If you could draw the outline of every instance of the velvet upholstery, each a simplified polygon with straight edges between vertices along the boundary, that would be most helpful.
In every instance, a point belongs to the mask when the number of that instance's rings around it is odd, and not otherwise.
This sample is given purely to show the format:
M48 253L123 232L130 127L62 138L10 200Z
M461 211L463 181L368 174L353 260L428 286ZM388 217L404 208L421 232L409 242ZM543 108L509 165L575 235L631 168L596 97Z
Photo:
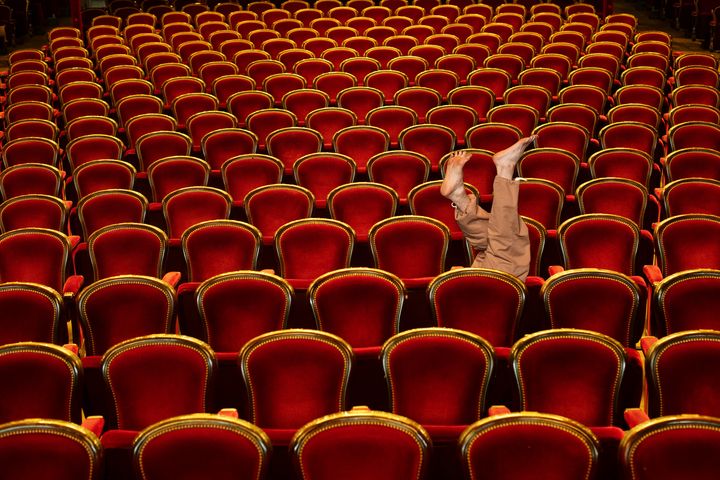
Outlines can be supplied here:
M541 293L547 317L552 328L578 328L598 332L611 337L627 347L631 347L636 344L643 328L646 295L630 277L614 271L586 268L580 268L558 273L549 278L542 287Z
M647 187L650 181L653 170L653 161L650 155L644 152L629 148L605 148L592 154L588 160L588 164L592 178L615 177L622 178L635 181Z
M558 99L559 103L578 103L589 106L601 115L606 111L605 106L607 102L607 95L601 88L590 85L570 85L565 87L559 92Z
M94 160L107 159L114 159L118 160L122 158L124 146L120 139L107 135L94 135L77 138L66 145L66 155L72 171L81 165Z
M657 131L646 125L632 121L611 123L601 129L598 135L599 140L603 149L608 148L629 148L641 151L653 157L657 143Z
M439 327L447 327L470 332L481 337L495 347L510 347L514 342L520 317L523 311L527 292L525 285L513 276L497 270L474 268L465 268L446 272L436 277L428 287L428 294L434 317Z
M178 126L180 129L184 128L188 119L194 114L199 112L217 110L218 105L218 101L213 95L205 93L186 93L179 96L172 101L171 108L173 113L173 117L178 120ZM182 52L177 52L182 56Z
M585 160L590 137L590 133L581 126L573 123L565 122L550 122L537 127L533 133L538 136L535 142L538 148L543 149L558 149L570 154L579 162ZM567 193L573 192L574 188L566 189ZM558 155L557 150L549 150L548 153L554 152ZM525 156L531 155L533 151L525 153ZM561 186L565 187L568 183L564 182ZM549 155L551 159L554 155ZM554 178L549 179L557 181Z
M676 106L691 104L696 104L712 106L717 108L720 103L720 93L717 88L714 88L702 85L687 85L675 88L671 93L670 97L671 105Z
M208 407L208 400L216 364L214 353L206 344L191 337L161 334L135 338L116 345L106 352L102 360L102 372L108 389L113 399L117 427L121 430L140 430L160 420L179 415L205 412Z
M28 419L16 422L5 423L0 426L0 460L3 466L3 474L9 478L51 478L59 480L97 480L102 478L102 448L96 436L86 429L68 422L53 420Z
M646 370L649 393L648 398L648 413L653 418L670 415L687 414L698 414L716 417L720 416L720 392L718 392L718 378L715 368L708 368L716 363L720 354L720 332L709 330L692 330L672 334L660 339L647 353Z
M81 419L81 402L80 395L83 379L83 370L78 357L68 350L51 344L31 342L22 342L3 345L0 349L0 377L6 386L0 401L0 423L30 418L42 418L69 421L79 423Z
M233 199L233 204L242 207L245 195L255 188L266 185L281 183L283 172L283 166L280 161L270 156L259 154L247 154L233 157L223 163L221 171L225 191L227 191Z
M608 113L608 123L614 123L624 121L633 121L650 126L652 128L657 129L660 123L661 116L661 112L649 106L641 104L634 104L630 103L616 106L611 109ZM659 75L665 83L664 75L653 68L648 68L647 71L654 75ZM631 75L626 75L626 80ZM631 74L640 72L630 72Z
M200 414L193 414L168 419L150 426L138 435L133 445L135 469L138 478L144 480L153 480L171 478L178 480L196 479L209 475L216 480L255 480L263 478L272 449L269 438L260 429L245 421L220 415Z
M336 133L343 129L357 124L357 119L354 113L349 110L336 107L327 107L315 110L307 114L305 124L309 127L321 133L323 137L323 149L328 150L333 149L333 139ZM329 97L324 91L323 93Z
M137 116L149 113L162 113L163 107L163 102L160 98L150 95L135 95L121 99L115 107L120 128L125 128L130 121Z
M328 194L335 188L342 185L353 183L356 167L353 160L345 155L324 152L305 155L295 161L292 169L296 184L308 189L314 194L316 205L320 208L326 207Z
M88 249L96 280L113 276L130 274L137 275L142 275L159 278L162 274L168 239L164 232L156 227L140 223L117 223L100 228L93 233L88 240Z
M293 113L275 108L270 108L256 111L248 115L247 120L247 129L256 135L258 140L257 145L257 151L264 152L267 148L267 141L272 133L280 129L294 127L297 123L297 119ZM244 153L252 153L250 152L241 152Z
M267 136L267 146L268 154L277 158L284 164L284 174L292 174L294 170L294 166L297 160L311 154L318 153L321 151L323 144L323 138L320 132L304 127L294 127L281 128L273 130Z
M640 238L639 227L631 221L617 215L605 214L586 214L574 217L563 222L558 229L558 237L566 268L570 269L581 268L601 268L615 271L629 275L633 275L635 268L635 259L638 249Z
M665 160L665 170L668 183L675 180L683 178L699 177L720 180L720 153L710 149L691 148L674 151L669 153Z
M192 146L192 141L189 136L183 133L175 131L157 131L144 134L136 141L136 149L139 160L139 171L146 171L155 162L161 159L174 156L186 156L190 155Z
M538 124L539 120L538 111L534 108L527 105L505 103L494 107L487 113L487 118L488 122L508 124L517 127L521 131L523 136L530 136Z
M344 410L346 389L353 357L351 347L339 337L320 331L290 329L265 334L247 342L240 352L238 360L248 393L251 422L264 429L274 440L274 434L268 430L293 430L318 417Z
M618 215L629 219L639 225L643 224L648 195L647 190L645 186L629 179L613 178L600 178L585 183L579 186L577 190L578 205L582 214L591 213L606 213Z
M543 87L532 85L517 85L506 90L504 94L504 102L507 104L513 104L526 105L536 109L540 118L544 119L551 102L551 93Z
M32 163L28 164L23 164L4 169L0 176L0 192L3 198L7 199L22 195L31 194L43 194L56 196L59 191L61 183L61 174L59 170L51 165L46 165L38 163Z
M2 154L3 168L8 168L17 165L28 163L38 163L58 167L59 148L56 142L48 139L38 138L21 138L4 144ZM32 161L27 161L32 158Z
M666 480L680 478L691 478L699 480L709 480L717 477L717 465L716 460L720 454L720 424L717 418L694 415L681 415L659 418L639 425L628 432L620 444L619 458L622 466L623 478L630 480Z
M668 138L671 150L677 150L685 148L705 148L717 150L720 148L720 142L716 139L720 133L720 126L707 122L691 121L693 122L687 122L671 127L668 133Z
M314 197L310 191L302 187L288 184L273 184L252 189L245 197L244 202L245 212L249 222L260 230L264 244L271 244L278 229L283 225L294 220L310 217L313 209Z
M368 112L366 119L366 124L386 130L390 137L390 149L397 149L399 146L399 134L406 128L418 124L418 117L416 112L412 108L392 104L392 99L394 94L398 89L403 88L407 82L407 79L403 73L391 70L382 70L370 78L378 82L382 79L381 75L385 75L390 72L399 77L404 84L395 86L393 82L389 80L376 87L386 90L386 98L389 98L390 104L379 107Z
M61 321L64 317L63 298L53 289L39 284L22 282L5 282L0 285L0 345L24 341L44 342L59 344L62 338Z
M436 220L426 217L409 215L390 218L379 222L372 227L369 234L370 243L377 268L389 271L404 279L436 276L444 270L444 264L449 238L449 231L443 224Z
M128 149L125 156L137 154L136 147L137 141L144 135L148 133L162 131L173 131L177 130L177 121L171 116L161 113L152 112L150 113L143 113L133 116L125 123L125 132L128 143Z
M286 93L282 98L283 109L284 108L294 113L298 119L298 125L303 127L306 123L306 119L309 113L320 108L327 108L329 105L329 96L324 92L318 90L307 88L302 88Z
M264 333L284 329L287 323L293 291L289 284L279 277L267 273L250 271L240 271L221 274L204 281L198 288L196 294L196 303L200 314L201 324L197 326L181 326L183 330L207 342L216 352L237 352L250 340Z
M171 286L158 279L139 275L120 275L97 281L81 291L77 299L77 306L84 337L87 356L95 356L102 355L113 346L125 340L156 333L169 333L174 323L175 294Z
M217 130L225 128L233 128L237 127L237 120L231 113L215 110L209 110L196 112L188 118L186 122L186 128L193 142L193 152L201 152L201 140L208 134Z
M599 449L598 440L588 428L572 420L555 415L526 412L493 416L479 421L467 428L461 437L459 446L469 480L491 479L504 480L539 479L570 480L591 479L596 478Z
M166 222L169 238L180 238L187 229L203 221L225 219L229 218L232 201L231 197L225 192L219 189L211 187L186 187L175 191L163 198L163 212Z
M10 124L17 121L21 121L27 119L45 119L49 121L53 120L53 109L51 105L43 102L29 101L7 106L5 119L7 123Z
M404 300L405 290L401 280L391 273L380 270L365 268L350 268L337 270L318 277L308 289L308 295L318 329L332 333L344 339L355 349L371 349L374 353L389 338L399 331L400 314Z
M357 80L352 74L339 71L342 61L356 56L354 50L343 47L331 47L320 54L321 58L329 61L333 64L335 71L320 74L313 79L313 88L323 91L330 97L330 106L335 106L337 101L337 94L344 89L356 86Z
M519 183L518 209L521 216L527 217L537 222L547 230L553 230L558 227L565 200L565 196L561 187L552 181L534 178L531 178Z
M518 175L522 177L544 179L552 182L561 187L566 195L572 195L575 190L575 184L580 164L580 158L574 152L581 150L564 146L562 147L542 147L533 149L524 153L517 166ZM565 133L553 133L549 132L539 133L539 129L535 129L535 134L543 135L540 139L545 139L544 135L563 138L567 142L571 142L572 136ZM546 125L561 125L560 122ZM584 154L584 150L580 153Z
M228 101L234 94L242 92L252 92L255 85L254 80L247 76L242 74L227 74L215 79L212 84L212 92L218 99L220 109L227 109L231 113L235 113L230 111ZM247 40L237 39L239 41L229 40L224 41L225 45L217 47L220 51L231 52L234 50L233 54L240 52L237 48L242 48ZM264 96L268 101L263 103L262 107L268 107L272 99L264 95L252 96L262 101ZM245 117L243 117L241 126L245 127ZM238 122L240 125L240 118Z
M356 409L350 412L344 412L322 418L310 423L297 433L293 439L291 447L300 476L304 480L327 480L339 478L350 480L357 480L371 478L379 480L404 479L419 480L423 478L427 465L431 442L427 433L421 426L406 418L393 414Z
M385 131L377 127L359 125L344 128L335 133L333 137L333 146L336 153L340 153L346 155L355 161L358 173L362 174L366 172L368 161L375 155L389 150L389 135Z
M153 201L160 202L169 194L182 188L194 186L206 186L208 182L210 171L210 167L205 161L192 157L178 156L180 157L170 157L161 159L153 163L148 169L147 173L153 196Z
M621 344L609 337L591 331L572 329L554 329L528 335L515 343L511 352L511 361L519 389L521 409L525 411L535 411L566 416L587 426L611 426L618 422L621 415L617 410L619 392L626 365L626 354Z
M33 228L28 228L11 231L0 235L0 282L32 282L47 286L58 292L63 292L65 277L65 271L70 249L70 241L64 234L53 230Z
M256 152L259 140L257 135L250 131L239 128L228 128L219 130L209 133L203 138L201 143L203 156L213 170L221 169L227 161L240 155L252 154Z
M496 94L494 90L485 86L468 84L457 88L450 92L447 101L451 104L467 106L474 110L480 121L486 118L489 111L495 103L496 99ZM508 80L506 72L496 71L499 76L501 84L500 90L504 91L507 87ZM467 77L470 84L471 75L476 76L477 69ZM461 46L460 49L465 49L469 46ZM479 50L485 54L488 50ZM492 73L493 69L486 70Z
M578 103L560 103L549 109L547 115L547 122L553 122L557 121L574 123L585 128L592 137L595 134L599 116L598 112L589 106ZM608 58L619 66L619 61L611 57L603 56L601 57ZM544 68L536 69L545 72L549 69ZM521 80L524 79L524 72L521 76ZM557 73L555 70L549 70L553 73ZM535 69L526 69L526 71L531 70Z
M720 308L720 271L707 269L694 269L679 272L666 277L655 287L654 302L655 312L658 317L656 322L651 325L651 333L658 337L687 330L704 329L720 330L717 313Z
M401 150L382 152L374 156L368 162L367 171L370 181L383 184L395 190L401 204L406 204L409 191L416 186L426 182L429 176L431 167L429 159L418 153Z
M62 199L48 195L33 194L20 196L4 201L0 206L0 227L3 232L24 228L30 228L34 227L62 231L66 230L67 205Z
M516 127L504 124L491 124L487 123L477 125L466 132L466 145L471 148L480 148L495 153L504 149L517 142L522 136L522 132Z
M401 149L415 152L424 156L430 160L432 171L438 171L441 158L455 149L455 133L449 128L441 125L431 124L409 126L399 134L399 144Z
M704 178L686 178L676 180L666 184L663 189L662 196L667 217L686 214L707 214L720 216L720 181Z
M126 162L119 160L94 160L77 167L73 173L73 181L78 198L81 198L92 193L102 190L111 189L124 189L131 190L134 184L136 171L132 165Z
M236 116L240 128L233 130L240 132L247 127L247 119L252 112L269 108L274 105L274 99L269 93L257 90L243 90L235 92L226 99L227 111ZM237 52L236 56L235 63L239 65L243 62L243 56L252 55L269 55L265 52L252 49L247 52ZM254 87L255 81L249 77L242 83L245 85L250 81ZM247 131L251 134L256 137L254 133Z
M352 228L348 225L336 220L328 219L300 219L285 224L278 229L275 235L275 246L280 268L280 275L292 284L297 282L297 286L307 287L310 281L325 273L342 268L349 267L355 240Z
M246 223L233 220L212 220L196 224L185 231L181 239L190 282L201 282L219 274L239 270L252 270L256 267L261 240L260 232L254 227Z
M399 201L397 193L391 188L381 183L361 182L354 182L338 186L328 193L327 204L331 218L341 221L349 225L355 233L357 242L367 242L370 228L379 221L394 216Z
M140 193L130 190L113 189L97 191L82 198L77 204L77 214L82 226L84 238L88 239L96 231L107 226L123 222L143 223L148 205L147 199Z
M454 105L448 104L435 107L429 111L427 117L428 123L441 125L451 129L454 133L457 147L461 148L465 146L465 135L468 129L478 123L478 117L476 111L470 107L463 105ZM452 53L448 56L452 57ZM470 59L464 59L470 61Z
M380 90L370 87L362 86L345 89L338 93L337 100L338 107L342 108L346 108L354 112L360 124L366 123L367 113L373 109L384 105L384 94ZM359 62L353 64L365 69L369 67L373 70L377 70L377 64L369 59L363 58L358 61L370 63L368 67L360 66ZM344 71L348 71L353 63L346 61L342 67ZM364 72L358 71L357 74L361 74L364 81Z
M536 277L540 276L543 263L545 248L548 238L548 231L541 223L531 218L521 215L522 221L527 225L530 243L531 257L530 263L529 276Z
M694 214L687 214L669 218L656 225L655 231L656 251L659 266L663 275L666 276L680 271L701 268L720 268L720 218L712 215Z
M492 346L482 338L468 332L446 328L428 328L408 330L389 339L383 346L381 357L390 393L393 413L404 415L426 426L456 426L469 424L479 419L484 411L485 394L492 374L494 359Z
M664 101L664 95L662 90L654 86L640 85L625 85L617 90L614 95L616 105L620 105L630 103L638 103L650 106L658 110L662 109Z
M516 83L519 74L524 68L524 62L522 58L516 55L512 54L495 53L486 58L482 67L489 68L496 68L507 72L510 76L511 81L515 81ZM491 30L494 27L488 27L489 24L484 27L484 31L489 31L492 33L498 33ZM495 27L499 24L495 22L489 22ZM508 36L512 33L512 29L508 29Z

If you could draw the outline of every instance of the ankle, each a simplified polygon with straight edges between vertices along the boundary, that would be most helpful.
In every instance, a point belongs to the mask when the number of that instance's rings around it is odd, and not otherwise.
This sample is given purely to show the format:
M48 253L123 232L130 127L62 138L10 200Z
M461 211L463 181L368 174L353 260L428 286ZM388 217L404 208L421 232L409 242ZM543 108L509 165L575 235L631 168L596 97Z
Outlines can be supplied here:
M502 178L506 178L507 179L512 180L514 175L514 167L506 166L497 166L496 171L497 176Z

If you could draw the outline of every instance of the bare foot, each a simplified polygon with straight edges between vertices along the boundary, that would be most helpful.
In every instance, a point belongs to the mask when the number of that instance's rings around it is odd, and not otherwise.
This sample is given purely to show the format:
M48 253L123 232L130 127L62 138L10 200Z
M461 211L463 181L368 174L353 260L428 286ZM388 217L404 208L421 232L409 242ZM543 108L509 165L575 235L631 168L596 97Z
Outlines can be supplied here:
M525 149L536 139L535 135L521 139L511 146L494 154L493 159L497 172L497 176L509 179L513 178L515 167Z
M440 188L440 193L445 197L449 199L459 208L464 211L469 203L469 198L465 190L463 179L463 170L464 166L471 158L471 154L464 151L455 151L448 159L446 166L445 175Z

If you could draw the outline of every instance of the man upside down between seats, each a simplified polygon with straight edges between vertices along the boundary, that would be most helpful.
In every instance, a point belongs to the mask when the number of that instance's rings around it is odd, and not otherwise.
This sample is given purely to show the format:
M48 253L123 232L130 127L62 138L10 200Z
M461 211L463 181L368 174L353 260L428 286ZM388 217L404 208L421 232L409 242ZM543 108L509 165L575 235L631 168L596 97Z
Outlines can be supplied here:
M534 141L535 136L520 139L513 145L492 155L497 174L493 183L493 204L489 213L478 205L476 196L466 193L463 182L463 167L471 159L471 154L464 151L455 152L448 160L444 179L441 188L441 194L453 202L455 210L455 219L470 245L478 252L471 267L489 268L503 271L524 280L528 276L531 255L528 229L520 217L518 211L519 180L513 180L515 167L525 149Z

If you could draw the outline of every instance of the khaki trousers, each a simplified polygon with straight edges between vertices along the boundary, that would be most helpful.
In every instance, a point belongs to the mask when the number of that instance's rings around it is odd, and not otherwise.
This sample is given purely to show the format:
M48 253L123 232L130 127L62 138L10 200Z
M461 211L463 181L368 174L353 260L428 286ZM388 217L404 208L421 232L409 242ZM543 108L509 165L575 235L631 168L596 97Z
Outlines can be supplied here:
M495 176L493 187L493 204L489 213L477 204L477 199L470 193L470 204L464 212L456 208L455 219L470 245L478 252L471 267L497 269L513 275L524 281L528 275L531 257L529 236L527 227L520 217L518 211L519 181Z

